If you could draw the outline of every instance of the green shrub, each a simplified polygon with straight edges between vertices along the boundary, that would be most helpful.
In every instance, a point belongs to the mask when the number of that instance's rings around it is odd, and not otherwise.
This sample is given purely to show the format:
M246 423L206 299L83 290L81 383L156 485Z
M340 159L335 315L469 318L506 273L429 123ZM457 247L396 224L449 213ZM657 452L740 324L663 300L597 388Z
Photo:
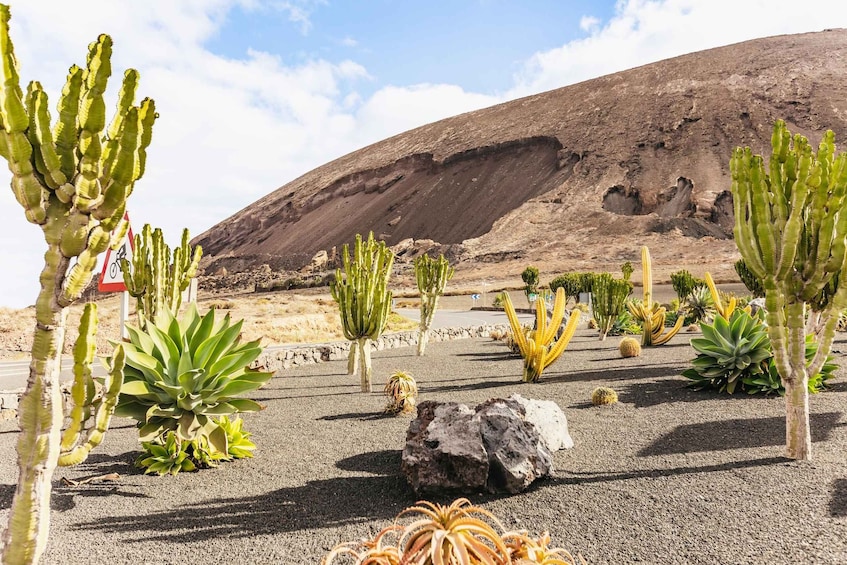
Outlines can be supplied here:
M674 290L677 294L680 302L685 302L687 298L699 288L707 286L704 280L695 278L691 273L686 270L681 270L670 275L672 286Z
M492 305L493 307L503 309L504 305L506 291L502 292L497 294L494 299Z
M566 273L555 278L550 282L549 287L552 292L556 292L559 287L563 288L566 296L566 301L572 298L577 302L582 286L581 273Z
M248 365L258 357L262 350L257 341L240 344L242 320L231 325L229 314L216 322L214 309L201 317L193 303L179 321L168 310L157 317L154 323L148 323L146 332L129 326L130 343L123 344L126 354L125 379L116 411L118 415L138 420L140 441L166 447L170 455L189 449L189 441L199 450L208 448L212 458L229 458L229 440L227 429L214 418L263 409L256 401L236 397L258 389L269 380L273 374L247 369ZM167 443L171 431L175 441Z
M640 335L642 331L642 327L640 323L634 319L628 310L624 310L617 316L607 334L612 336L625 335Z
M634 269L631 262L628 261L622 264L621 269L623 276L623 280L629 281Z
M521 276L524 283L524 292L529 302L530 300L530 295L535 294L536 296L538 292L539 274L539 269L533 266L529 266L522 272Z

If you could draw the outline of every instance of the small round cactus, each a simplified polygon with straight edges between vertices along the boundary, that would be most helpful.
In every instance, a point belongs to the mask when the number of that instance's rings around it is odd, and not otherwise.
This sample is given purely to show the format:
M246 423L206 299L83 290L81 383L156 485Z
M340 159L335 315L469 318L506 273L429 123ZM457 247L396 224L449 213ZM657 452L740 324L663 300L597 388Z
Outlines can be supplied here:
M624 337L619 344L619 349L621 356L625 358L632 357L638 357L641 353L641 344L635 338L629 337Z
M618 399L617 393L613 389L606 387L597 387L592 392L591 397L591 401L594 406L609 405L616 403Z

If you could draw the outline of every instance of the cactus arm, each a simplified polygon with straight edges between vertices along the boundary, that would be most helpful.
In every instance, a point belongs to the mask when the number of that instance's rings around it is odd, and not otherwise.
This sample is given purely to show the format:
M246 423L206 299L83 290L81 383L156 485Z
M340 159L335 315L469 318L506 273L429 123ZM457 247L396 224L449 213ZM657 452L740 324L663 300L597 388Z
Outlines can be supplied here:
M79 324L79 336L74 346L73 351L74 364L73 369L74 379L71 391L73 405L70 415L70 424L62 434L61 451L66 452L75 446L79 438L85 418L86 400L88 386L92 379L91 370L91 365L95 356L96 346L94 339L97 327L97 308L95 303L87 303L85 307Z
M118 344L114 352L110 370L104 382L102 395L94 415L94 426L87 431L85 442L75 446L77 440L65 448L64 444L58 462L59 466L70 466L78 464L85 460L90 452L101 443L109 426L111 418L115 411L124 377L125 353L122 345ZM90 374L90 364L88 370Z
M36 177L32 161L33 148L25 133L29 125L29 120L23 100L23 94L20 87L17 65L9 32L10 11L5 5L0 8L0 68L2 72L0 94L0 117L2 121L3 135L7 147L6 155L12 176L12 188L17 201L23 206L28 222L42 225L46 219L46 210L47 190Z
M641 255L642 253L642 274L643 296L643 303L647 309L653 305L652 292L652 268L651 257L647 246L642 246Z
M653 345L662 345L666 343L671 339L679 332L683 325L684 321L684 317L680 315L677 319L674 326L665 333L659 337L653 339Z
M76 204L82 212L89 212L100 204L102 200L101 174L102 170L102 148L101 133L105 126L105 110L104 93L111 71L110 61L112 42L108 36L102 34L98 40L90 44L86 71L84 75L83 91L80 100L78 145L80 154L79 171L75 179Z
M545 360L545 368L558 359L564 351L574 335L578 325L581 314L579 310L575 310L570 317L560 338L550 350Z
M50 118L47 95L42 89L40 83L34 82L30 85L31 96L30 125L30 139L35 155L38 170L45 182L51 189L56 190L66 184L68 179L61 169L60 161L55 149L53 137L50 127Z
M520 323L508 292L504 293L503 306L512 331L513 337L523 357L527 357L528 347L527 339Z
M547 343L551 342L555 337L564 317L566 298L564 288L558 287L554 300L554 305L550 323L548 327L547 332L543 337L543 341Z
M752 157L752 151L748 149L736 148L730 163L730 167L732 178L732 186L734 214L734 218L746 218L752 216L751 205L751 194L752 190L749 178L750 161ZM754 236L751 222L736 222L734 226L734 239L745 260L748 267L761 281L767 274L761 256L761 251Z
M53 131L57 154L63 174L69 179L73 176L77 168L77 157L75 151L78 133L78 122L79 100L83 79L83 70L74 64L70 69L57 106L58 114L58 119ZM70 189L64 193L63 202L69 202L73 194L73 185L70 185Z

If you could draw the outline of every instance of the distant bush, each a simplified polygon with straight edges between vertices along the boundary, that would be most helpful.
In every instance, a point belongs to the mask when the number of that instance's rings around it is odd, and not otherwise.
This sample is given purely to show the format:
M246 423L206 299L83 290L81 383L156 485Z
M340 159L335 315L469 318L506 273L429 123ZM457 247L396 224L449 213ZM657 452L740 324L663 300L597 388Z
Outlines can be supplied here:
M294 277L257 283L255 287L255 292L270 292L310 288L329 286L335 279L334 273L330 273L324 276L316 276L303 279L299 277Z

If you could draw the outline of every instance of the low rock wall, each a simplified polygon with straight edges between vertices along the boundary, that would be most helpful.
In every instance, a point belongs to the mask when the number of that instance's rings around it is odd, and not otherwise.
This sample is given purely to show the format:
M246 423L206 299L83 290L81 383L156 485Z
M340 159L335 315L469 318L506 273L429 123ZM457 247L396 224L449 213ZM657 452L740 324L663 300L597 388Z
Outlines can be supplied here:
M276 371L302 365L337 360L343 360L348 357L350 341L341 341L322 344L306 344L265 350L250 368L266 371ZM505 324L452 328L430 329L429 342L484 337L489 337L492 331L506 331L509 327ZM373 351L378 351L403 347L417 346L418 331L410 331L385 334L372 344Z

